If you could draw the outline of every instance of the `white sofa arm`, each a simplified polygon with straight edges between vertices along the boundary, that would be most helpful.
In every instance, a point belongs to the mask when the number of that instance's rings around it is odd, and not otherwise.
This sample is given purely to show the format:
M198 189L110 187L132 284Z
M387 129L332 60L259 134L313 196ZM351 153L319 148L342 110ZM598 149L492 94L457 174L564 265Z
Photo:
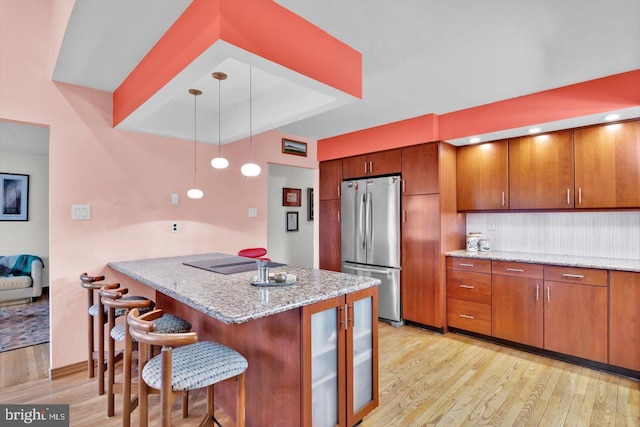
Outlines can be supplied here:
M39 260L33 260L31 264L31 276L33 283L33 297L40 297L42 294L42 277L43 263Z

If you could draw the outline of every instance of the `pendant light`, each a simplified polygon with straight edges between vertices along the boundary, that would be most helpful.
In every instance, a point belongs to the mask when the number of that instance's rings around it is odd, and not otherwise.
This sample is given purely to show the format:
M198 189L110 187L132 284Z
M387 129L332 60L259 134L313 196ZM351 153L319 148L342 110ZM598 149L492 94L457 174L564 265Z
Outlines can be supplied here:
M259 175L261 171L260 166L252 162L252 67L250 67L250 99L249 97L250 112L249 116L250 120L250 134L249 138L250 150L250 162L245 164L241 167L241 171L244 176L249 177L254 177Z
M227 159L221 156L221 86L220 84L221 80L227 79L227 74L220 72L212 72L212 77L218 80L218 84L219 88L218 96L219 100L218 105L218 156L211 160L211 164L213 168L218 169L224 169L228 167L229 163Z
M197 137L196 139L197 131L197 96L202 95L202 91L195 89L188 89L190 94L194 95L194 187L188 190L187 195L190 198L195 199L199 199L203 197L203 193L202 190L198 189L196 184L197 158Z

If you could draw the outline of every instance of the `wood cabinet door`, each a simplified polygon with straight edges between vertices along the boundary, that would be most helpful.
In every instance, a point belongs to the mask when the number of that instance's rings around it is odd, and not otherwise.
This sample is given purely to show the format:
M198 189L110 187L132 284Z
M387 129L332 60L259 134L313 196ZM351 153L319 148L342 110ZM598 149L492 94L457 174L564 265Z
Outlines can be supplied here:
M604 363L608 363L608 289L604 287L583 285L549 281L544 281L544 345L545 349Z
M354 156L342 159L342 176L344 180L363 177L368 175L369 165L369 155L360 155L358 156Z
M346 295L347 313L346 352L346 426L352 426L361 421L364 417L378 406L378 287L373 287Z
M492 336L519 343L542 348L543 344L543 280L497 275L492 275Z
M573 208L574 204L573 131L564 131L549 134L525 137L509 140L509 209L554 209Z
M402 151L402 195L429 194L439 193L440 189L439 178L439 143L435 142L433 143L424 144L403 148Z
M634 121L579 129L575 130L575 185L577 194L576 208L607 208L640 207L640 121Z
M341 200L321 200L319 207L319 268L329 270L341 272L341 227L340 218Z
M609 364L633 370L640 371L640 273L616 271L610 271L610 307L609 311L610 327L609 354Z
M369 153L367 174L371 176L385 175L397 173L401 173L402 166L401 159L401 149L396 149L379 152Z
M459 211L488 210L505 210L509 208L508 191L508 141L504 140L476 145L458 147L457 152L457 206Z
M402 287L402 302L403 318L412 321L425 325L440 327L444 327L444 290L440 282L440 276L439 229L440 225L439 204L439 195L426 195L402 196L402 202Z
M326 161L320 163L319 168L319 184L320 188L319 193L319 199L321 200L340 199L340 189L342 178L342 159Z

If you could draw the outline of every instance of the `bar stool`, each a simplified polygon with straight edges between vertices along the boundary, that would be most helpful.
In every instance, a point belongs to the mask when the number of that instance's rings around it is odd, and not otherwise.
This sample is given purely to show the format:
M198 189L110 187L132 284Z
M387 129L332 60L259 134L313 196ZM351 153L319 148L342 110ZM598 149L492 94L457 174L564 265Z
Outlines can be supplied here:
M105 276L88 276L86 272L80 275L81 286L87 290L87 309L88 331L88 372L89 378L95 377L94 365L94 361L98 359L98 367L100 367L100 360L99 355L102 354L103 370L104 368L104 342L102 328L99 328L98 347L98 353L95 349L94 320L97 317L101 303L94 304L94 292L99 290L104 284L94 282L100 282L104 280ZM104 370L99 378L99 394L104 394Z
M232 379L238 383L236 426L245 427L245 372L249 364L242 355L226 346L208 341L198 342L196 332L172 334L157 333L157 320L162 314L162 310L158 309L148 313L141 315L138 309L132 309L127 316L131 336L140 343L139 356L139 371L140 427L148 427L148 396L150 387L159 390L161 396L162 426L167 427L171 426L171 406L178 392L207 387L207 413L200 426L212 418L217 423L214 417L214 384ZM150 345L162 346L161 354L148 361L146 348Z
M123 426L130 426L130 413L138 406L138 395L132 401L132 357L134 344L138 344L132 338L129 332L129 327L125 317L125 321L116 325L115 322L116 314L120 311L126 316L131 309L137 308L141 314L154 308L154 303L147 299L129 299L123 295L129 293L127 288L119 288L119 284L104 285L99 292L103 305L108 309L108 323L109 333L107 381L108 417L114 416L114 399L115 393L123 393ZM181 318L170 314L166 314L156 321L158 333L180 333L189 332L192 324ZM115 341L124 342L123 373L123 383L115 383L115 366L117 362L115 354Z

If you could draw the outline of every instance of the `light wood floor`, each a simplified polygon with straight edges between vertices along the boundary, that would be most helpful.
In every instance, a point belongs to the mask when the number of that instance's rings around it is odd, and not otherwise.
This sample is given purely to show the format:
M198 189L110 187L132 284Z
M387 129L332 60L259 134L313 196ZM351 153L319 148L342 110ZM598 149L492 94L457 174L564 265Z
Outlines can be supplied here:
M637 381L553 360L456 334L441 335L413 327L394 328L380 322L380 406L363 420L362 426L557 426L640 426L640 386ZM0 403L70 403L72 426L119 426L121 420L119 410L114 418L106 419L106 400L96 392L96 380L87 378L84 372L52 381L46 379L45 360L48 364L48 344L0 354ZM191 395L190 411L195 416L183 422L179 417L179 405L175 407L174 425L188 426L197 424L196 415L204 412L205 394ZM234 425L221 413L219 418L224 426ZM157 396L151 396L151 408L158 408ZM150 415L152 424L157 423L158 414L156 410ZM13 385L19 378L30 379L28 383ZM134 411L133 424L137 426L137 417ZM121 404L117 396L116 409Z

